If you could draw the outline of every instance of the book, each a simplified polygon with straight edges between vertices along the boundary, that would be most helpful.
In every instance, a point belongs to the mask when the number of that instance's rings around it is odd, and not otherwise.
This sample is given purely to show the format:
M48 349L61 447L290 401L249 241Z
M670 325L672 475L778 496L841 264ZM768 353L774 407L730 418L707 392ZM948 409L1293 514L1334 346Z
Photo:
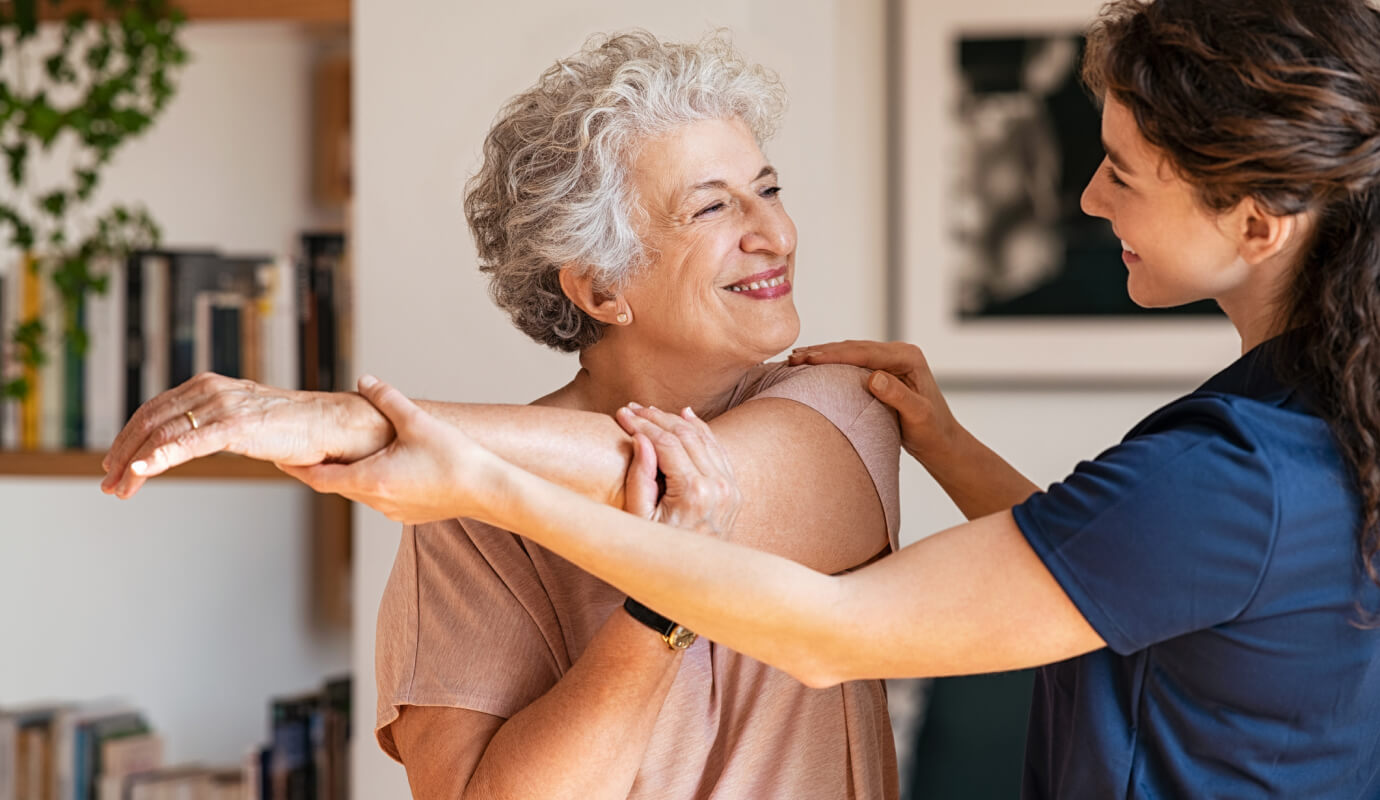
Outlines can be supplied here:
M193 374L210 371L230 377L245 377L242 335L242 318L245 305L253 303L253 298L239 293L219 291L204 291L197 294L194 302Z
M85 398L86 394L85 375L86 355L75 334L67 330L66 324L69 320L64 312L64 327L59 333L60 348L56 348L55 356L61 357L63 393L61 435L61 447L65 449L82 449L85 445ZM86 297L81 297L68 310L74 330L86 332L87 328Z
M344 236L337 232L312 232L301 235L304 264L311 306L309 317L305 323L311 330L304 332L312 346L310 352L303 351L304 362L309 356L314 363L308 363L306 376L312 383L304 382L303 388L330 391L342 388L340 384L346 373L339 337L340 306L349 300L343 291L345 287Z
M100 762L97 800L126 800L129 778L147 773L163 767L163 741L157 734L146 732L110 738L99 746Z
M16 756L18 745L18 721L11 715L0 713L0 800L17 800L17 769Z
M99 701L94 703L57 709L50 722L52 785L55 797L70 800L74 797L77 778L77 763L78 759L77 732L80 727L113 714L128 712L128 707L114 701Z
M164 251L135 251L126 261L125 288L126 305L125 366L125 420L131 417L143 402L169 387L168 275L170 255Z
M21 449L34 451L40 447L40 412L43 388L39 379L39 369L32 365L25 365L20 372L27 382L29 391L21 403L19 440ZM23 324L42 319L42 296L41 277L32 258L25 256L21 262L19 270L19 314L15 324Z
M87 326L89 342L84 368L85 396L84 400L85 448L94 452L107 449L125 422L125 360L124 353L127 295L125 285L126 264L124 260L114 259L103 266L108 282L105 294L93 294L87 298Z
M55 718L70 707L65 705L38 704L24 709L7 712L16 727L14 789L17 800L56 800L54 781L53 731Z
M140 713L132 712L116 713L90 720L77 726L74 738L74 771L75 775L73 800L98 800L100 778L108 766L103 761L105 744L114 740L145 736L151 732L148 723ZM145 757L141 754L133 767L139 769L157 765L162 754L155 752L151 757ZM125 764L131 759L127 755ZM148 745L143 752L148 752Z
M272 749L269 767L272 800L314 800L316 791L316 778L311 746L310 717L319 705L319 694L309 694L300 696L275 699L271 705L271 731Z
M0 386L5 385L17 375L11 338L15 313L13 307L17 281L12 267L8 272L0 272ZM18 422L17 403L0 394L0 450L18 449ZM4 772L0 772L0 791L3 791ZM1 793L0 800L7 800Z
M169 386L177 386L204 370L197 369L196 356L199 347L197 317L198 296L210 292L221 296L236 295L242 298L241 303L251 302L257 294L257 270L259 265L272 260L267 257L225 257L213 252L178 252L171 261L169 322L171 331ZM237 366L230 377L242 377Z
M51 275L40 272L34 274L39 290L39 316L43 324L43 343L44 359L38 370L38 383L41 388L39 396L39 449L48 451L64 449L66 440L64 429L66 401L65 379L66 375L67 311Z

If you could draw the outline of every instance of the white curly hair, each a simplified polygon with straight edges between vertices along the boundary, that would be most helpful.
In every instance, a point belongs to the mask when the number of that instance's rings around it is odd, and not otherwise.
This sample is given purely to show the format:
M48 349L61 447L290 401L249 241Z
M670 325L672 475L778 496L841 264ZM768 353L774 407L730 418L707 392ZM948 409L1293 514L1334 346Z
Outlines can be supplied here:
M635 232L634 220L643 213L629 181L629 168L641 143L687 123L709 119L735 119L747 124L760 146L773 135L786 107L785 90L775 74L744 59L721 30L696 43L664 43L645 30L591 37L579 51L548 68L533 87L509 100L502 108L485 141L483 166L466 184L465 213L478 250L480 269L491 276L490 294L518 328L537 341L562 351L578 351L598 341L604 328L565 297L557 277L564 264L593 271L597 291L616 293L652 257Z

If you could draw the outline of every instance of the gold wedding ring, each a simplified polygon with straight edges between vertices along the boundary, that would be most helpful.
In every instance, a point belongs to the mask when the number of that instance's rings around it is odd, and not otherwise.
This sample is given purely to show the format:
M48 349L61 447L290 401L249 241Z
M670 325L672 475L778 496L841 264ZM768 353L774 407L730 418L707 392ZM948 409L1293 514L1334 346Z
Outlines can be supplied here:
M198 421L191 410L187 410L189 411L184 412L187 418L191 424L193 430L197 430L199 427Z

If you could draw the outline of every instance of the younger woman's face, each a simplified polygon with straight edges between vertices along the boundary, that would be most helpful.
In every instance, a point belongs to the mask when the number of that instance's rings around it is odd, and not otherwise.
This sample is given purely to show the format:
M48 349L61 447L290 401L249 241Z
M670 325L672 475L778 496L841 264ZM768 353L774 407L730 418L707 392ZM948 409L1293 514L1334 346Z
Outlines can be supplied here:
M1202 207L1192 186L1176 175L1164 153L1144 139L1130 110L1110 96L1106 99L1102 120L1102 137L1107 156L1082 195L1081 207L1089 215L1108 219L1123 245L1123 260L1128 270L1128 292L1133 301L1143 307L1173 307L1208 298L1219 300L1240 288L1252 273L1238 251L1238 240L1221 226L1223 217Z

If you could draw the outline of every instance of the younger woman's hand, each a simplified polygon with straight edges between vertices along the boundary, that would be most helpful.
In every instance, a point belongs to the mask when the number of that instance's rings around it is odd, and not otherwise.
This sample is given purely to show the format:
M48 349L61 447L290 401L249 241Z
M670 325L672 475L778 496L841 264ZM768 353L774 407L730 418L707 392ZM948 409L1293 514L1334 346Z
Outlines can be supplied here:
M742 497L725 454L709 427L687 407L679 416L635 404L630 404L617 412L616 419L635 440L634 456L626 480L626 510L649 519L723 538L731 531L742 501ZM665 492L658 501L657 468L665 475Z
M837 363L851 364L874 371L868 382L869 392L897 411L900 420L903 447L921 463L952 448L962 432L935 380L920 347L902 342L881 342L862 340L849 340L798 348L788 358L790 365Z
M358 381L359 393L385 416L397 433L392 442L372 455L348 464L321 464L306 466L279 464L279 468L319 492L337 494L369 506L400 522L415 524L458 517L478 516L484 498L494 494L493 478L498 472L490 468L500 460L451 424L446 424L424 411L395 388L368 375Z

